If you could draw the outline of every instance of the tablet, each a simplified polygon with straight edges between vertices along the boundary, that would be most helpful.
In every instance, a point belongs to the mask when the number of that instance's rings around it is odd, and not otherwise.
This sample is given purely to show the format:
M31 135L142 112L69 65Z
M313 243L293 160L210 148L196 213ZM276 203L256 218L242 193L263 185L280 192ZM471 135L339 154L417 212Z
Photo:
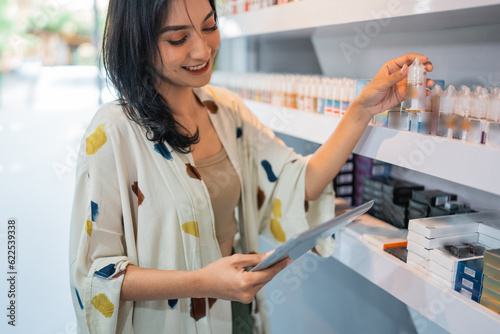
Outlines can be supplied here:
M251 271L258 271L263 270L288 257L295 260L314 247L321 241L329 237L336 232L350 223L355 219L369 210L374 205L374 200L370 201L347 212L324 223L293 237L279 247L270 255L250 270Z

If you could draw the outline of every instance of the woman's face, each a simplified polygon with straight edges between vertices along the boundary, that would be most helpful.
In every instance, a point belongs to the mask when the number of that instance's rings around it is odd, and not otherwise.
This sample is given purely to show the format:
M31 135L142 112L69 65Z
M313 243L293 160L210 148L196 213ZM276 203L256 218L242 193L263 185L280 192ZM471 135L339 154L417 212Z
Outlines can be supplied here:
M219 33L212 8L207 0L174 0L160 33L158 40L162 64L160 58L157 62L158 69L163 77L162 88L175 87L202 87L210 82L212 66L220 41Z

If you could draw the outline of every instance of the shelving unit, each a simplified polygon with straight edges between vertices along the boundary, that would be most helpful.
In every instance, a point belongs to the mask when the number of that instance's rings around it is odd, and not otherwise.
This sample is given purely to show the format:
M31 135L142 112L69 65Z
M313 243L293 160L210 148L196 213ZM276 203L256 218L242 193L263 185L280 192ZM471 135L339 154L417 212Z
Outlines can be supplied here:
M221 37L225 39L260 35L277 34L290 36L307 35L315 33L326 33L332 31L339 33L350 31L357 23L383 18L388 24L385 31L407 31L441 29L498 23L498 18L500 14L500 0L483 0L469 1L465 0L417 1L366 1L361 5L355 1L307 0L275 6L240 14L220 17ZM300 20L290 19L300 17Z
M476 145L448 139L369 125L355 149L354 153L420 172L465 185L500 196L500 177L487 178L483 175L495 175L495 166L500 166L500 150L483 145ZM274 131L321 144L331 135L338 124L339 119L323 115L270 105L245 99L245 104L255 113L260 120Z
M425 54L441 65L433 78L446 80L453 84L483 84L499 84L497 55L500 49L500 0L428 0L402 1L396 0L354 1L305 0L220 18L221 39L236 49L225 60L248 57L235 65L241 71L241 63L251 71L273 71L304 74L303 68L318 68L324 75L369 78L387 60L410 51ZM500 333L500 315L468 299L388 254L341 232L333 257L410 307L419 312L445 330L454 333ZM482 145L478 145L375 126L368 126L354 153L419 172L413 181L418 182L418 175L424 174L454 183L453 187L470 186L483 196L498 198L500 194L500 180L497 170L500 165L500 150ZM338 118L245 100L245 104L255 113L260 120L274 131L317 143L324 143L339 123ZM339 47L343 42L358 47L356 55L348 58ZM369 42L361 47L355 43L360 32L369 36ZM295 43L302 46L310 46L312 51L297 50ZM290 53L295 53L307 56L303 61Z
M498 333L500 326L500 315L469 299L457 292L411 267L398 259L383 251L360 241L345 233L337 233L336 238L336 247L333 257L348 266L359 274L430 319L447 331L458 334L466 334L479 332L484 333Z

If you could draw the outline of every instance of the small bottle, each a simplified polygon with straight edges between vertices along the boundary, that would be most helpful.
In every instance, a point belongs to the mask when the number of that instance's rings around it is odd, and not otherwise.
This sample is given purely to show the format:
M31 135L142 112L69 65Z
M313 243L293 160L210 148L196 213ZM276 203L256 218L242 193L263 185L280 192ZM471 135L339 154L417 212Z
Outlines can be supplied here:
M486 145L491 146L496 148L500 148L500 91L498 93L491 97L489 103L489 108L487 114L487 120L488 122L487 126Z
M339 113L341 118L345 115L348 108L349 107L352 95L352 85L351 80L347 79L346 78L341 87L340 96L340 108Z
M454 111L457 97L455 87L452 85L450 85L443 94L440 99L440 105L438 127L438 136L441 136L449 138L453 138L454 122Z
M441 86L436 84L431 91L431 105L430 128L430 134L436 136L437 134L440 104L440 100L441 96L443 93Z
M297 107L299 110L303 110L304 108L304 78L303 76L299 76L297 80Z
M297 108L297 92L296 77L292 75L287 77L287 89L286 106L289 108Z
M419 58L416 58L414 62L408 67L407 86L405 104L406 112L409 113L409 125L410 131L417 132L425 132L424 128L426 121L426 77L425 66L421 64Z
M324 113L325 105L325 87L326 85L325 78L323 78L318 82L317 91L318 96L317 103L316 112L322 114Z
M309 111L314 112L316 112L317 108L318 100L318 93L319 85L320 83L318 78L316 77L314 77L311 82L310 89L311 87L310 94L310 107Z
M456 139L460 139L464 142L467 142L470 131L471 104L471 100L472 96L470 88L466 86L462 86L458 94L455 109L455 123L454 136Z
M304 107L303 111L310 111L311 109L311 90L312 78L308 77L307 76L304 80L304 102L303 100Z
M333 114L333 99L332 95L333 85L333 79L329 78L326 78L325 81L325 93L324 91L325 97L325 101L324 114L330 116Z
M340 97L340 93L343 82L343 79L338 78L334 80L334 90L332 94L333 98L333 114L336 118L340 116L340 104L341 102Z

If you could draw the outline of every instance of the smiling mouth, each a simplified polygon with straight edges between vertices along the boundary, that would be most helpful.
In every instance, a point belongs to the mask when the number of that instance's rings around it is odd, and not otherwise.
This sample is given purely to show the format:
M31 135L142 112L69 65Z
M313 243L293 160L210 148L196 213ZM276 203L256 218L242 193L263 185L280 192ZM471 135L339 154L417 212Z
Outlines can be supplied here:
M183 66L183 68L184 68L191 71L195 71L200 70L207 66L209 62L208 61L203 64L198 66L191 67L187 66Z

